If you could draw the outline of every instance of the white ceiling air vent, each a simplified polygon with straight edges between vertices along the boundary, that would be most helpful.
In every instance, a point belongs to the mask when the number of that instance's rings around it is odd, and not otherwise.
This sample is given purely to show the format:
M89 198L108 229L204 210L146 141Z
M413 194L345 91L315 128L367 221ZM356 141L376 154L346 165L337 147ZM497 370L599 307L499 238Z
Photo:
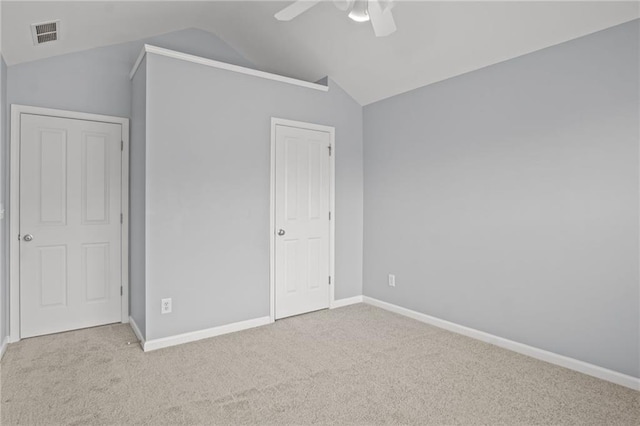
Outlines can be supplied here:
M60 20L46 22L31 25L31 29L34 45L38 45L49 42L55 41L59 39L60 27Z

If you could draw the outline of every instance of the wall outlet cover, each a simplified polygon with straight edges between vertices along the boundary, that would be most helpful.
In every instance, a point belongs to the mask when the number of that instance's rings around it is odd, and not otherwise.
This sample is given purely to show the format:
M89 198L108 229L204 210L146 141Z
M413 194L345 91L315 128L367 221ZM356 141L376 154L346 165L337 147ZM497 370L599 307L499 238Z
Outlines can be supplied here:
M395 275L393 274L389 274L388 277L388 285L392 287L395 287Z
M161 313L164 314L171 313L172 311L172 300L171 298L161 299Z

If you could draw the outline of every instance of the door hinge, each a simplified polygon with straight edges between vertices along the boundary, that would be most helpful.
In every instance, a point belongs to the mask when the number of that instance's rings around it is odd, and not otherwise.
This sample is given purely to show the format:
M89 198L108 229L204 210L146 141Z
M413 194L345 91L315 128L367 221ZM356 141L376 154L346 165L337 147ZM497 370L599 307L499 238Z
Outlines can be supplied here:
M123 151L124 147L124 143L122 139L121 141L121 151Z
M329 156L333 155L332 154L332 146L330 145L328 146Z
M122 297L123 295L123 286L120 287L120 293Z
M329 285L331 285L331 276L329 276L328 279Z
M330 210L329 212L329 219L330 221L332 216Z
M121 213L120 216L120 221L122 225L123 223L123 213Z

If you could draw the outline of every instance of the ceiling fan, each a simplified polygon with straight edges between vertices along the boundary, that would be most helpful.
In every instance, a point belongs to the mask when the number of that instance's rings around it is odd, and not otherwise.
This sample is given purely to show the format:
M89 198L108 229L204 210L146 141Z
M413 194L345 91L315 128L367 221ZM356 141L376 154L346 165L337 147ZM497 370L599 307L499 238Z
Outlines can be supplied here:
M387 36L396 31L396 25L391 10L393 8L395 0L334 0L334 3L337 8L348 13L348 17L357 22L364 22L371 21L374 32L377 37L382 37ZM322 0L297 0L274 15L277 20L284 21L289 21L318 4Z

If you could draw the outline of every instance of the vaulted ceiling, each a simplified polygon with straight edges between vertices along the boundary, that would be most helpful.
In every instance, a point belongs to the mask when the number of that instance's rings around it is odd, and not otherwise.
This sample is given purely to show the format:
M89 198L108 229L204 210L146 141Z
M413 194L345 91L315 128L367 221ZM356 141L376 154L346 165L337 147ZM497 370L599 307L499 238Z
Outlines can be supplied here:
M193 26L214 33L263 70L311 81L315 81L328 75L363 105L413 89L639 18L639 2L588 1L548 2L535 1L471 2L398 1L393 11L399 31L385 38L376 38L369 24L353 22L329 1L322 3L289 22L276 21L272 15L291 2L207 1L65 1L2 1L2 53L9 65L92 48L130 41ZM61 19L61 39L49 45L33 46L29 25L53 19Z

